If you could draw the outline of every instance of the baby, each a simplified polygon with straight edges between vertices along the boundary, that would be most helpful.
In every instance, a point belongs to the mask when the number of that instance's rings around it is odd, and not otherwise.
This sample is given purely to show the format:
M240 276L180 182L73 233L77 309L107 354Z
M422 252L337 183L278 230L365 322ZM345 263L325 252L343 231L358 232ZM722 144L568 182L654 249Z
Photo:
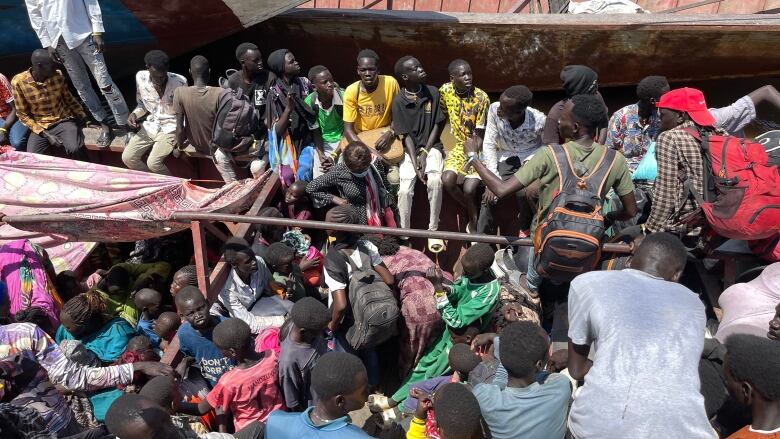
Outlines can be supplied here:
M155 334L160 338L160 348L163 352L167 349L168 345L175 335L181 323L180 317L175 312L162 312L154 322L152 329Z

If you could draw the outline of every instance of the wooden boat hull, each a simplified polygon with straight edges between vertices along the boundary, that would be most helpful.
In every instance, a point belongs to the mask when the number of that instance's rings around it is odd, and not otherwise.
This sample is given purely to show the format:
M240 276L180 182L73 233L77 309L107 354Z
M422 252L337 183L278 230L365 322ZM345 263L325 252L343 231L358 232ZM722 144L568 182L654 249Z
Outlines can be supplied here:
M775 52L780 41L780 15L550 15L451 13L400 11L294 9L241 32L241 38L261 43L265 52L285 46L308 65L323 64L329 66L337 80L347 83L356 78L355 56L362 48L372 48L381 55L383 72L391 75L394 61L408 53L417 56L426 68L431 85L448 81L447 64L456 57L470 61L475 73L475 84L488 91L498 91L515 84L523 84L538 90L560 88L559 72L566 64L586 64L598 71L601 86L634 84L646 75L661 74L675 81L780 75L780 58L768 55Z

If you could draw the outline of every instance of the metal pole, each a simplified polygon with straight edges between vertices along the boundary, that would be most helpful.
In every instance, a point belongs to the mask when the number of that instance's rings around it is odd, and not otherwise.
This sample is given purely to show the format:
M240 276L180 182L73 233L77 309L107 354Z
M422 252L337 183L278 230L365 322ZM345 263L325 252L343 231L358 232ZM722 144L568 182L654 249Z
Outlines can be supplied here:
M514 236L502 236L442 231L432 231L413 229L407 229L336 223L320 221L309 221L281 218L277 218L230 214L187 212L172 212L171 220L182 222L189 222L195 220L215 222L226 222L264 224L288 227L294 227L351 232L365 234L379 234L420 238L431 238L447 240L479 242L502 245L533 246L533 241L529 238L521 238ZM31 215L9 216L1 217L0 221L15 224L34 222L64 222L85 221L85 218L66 214L51 214L49 215ZM633 248L630 244L614 243L607 243L602 245L602 251L612 253L632 253Z

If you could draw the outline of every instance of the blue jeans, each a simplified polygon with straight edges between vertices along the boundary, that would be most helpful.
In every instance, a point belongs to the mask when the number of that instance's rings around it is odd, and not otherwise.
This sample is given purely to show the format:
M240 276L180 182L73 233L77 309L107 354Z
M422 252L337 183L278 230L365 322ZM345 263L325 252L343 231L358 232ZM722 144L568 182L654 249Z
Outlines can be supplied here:
M14 149L23 151L27 148L23 146L28 136L29 130L27 127L17 120L11 127L8 133L8 140ZM5 120L0 117L0 127L5 124Z
M542 279L535 269L535 257L534 246L527 247L529 251L528 266L526 275L527 277L527 287L535 291L538 291L542 283Z

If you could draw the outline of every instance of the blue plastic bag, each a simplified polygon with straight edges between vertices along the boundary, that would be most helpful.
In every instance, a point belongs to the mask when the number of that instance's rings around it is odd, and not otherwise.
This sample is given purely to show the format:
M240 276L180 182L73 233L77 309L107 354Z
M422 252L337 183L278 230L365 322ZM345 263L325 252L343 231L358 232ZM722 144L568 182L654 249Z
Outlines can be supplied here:
M641 180L646 181L655 181L657 174L657 162L655 152L656 141L651 141L647 150L647 151L634 172L631 180L637 181Z
M314 146L305 146L302 150L298 159L297 180L306 181L311 181L313 178L314 156L316 152Z

